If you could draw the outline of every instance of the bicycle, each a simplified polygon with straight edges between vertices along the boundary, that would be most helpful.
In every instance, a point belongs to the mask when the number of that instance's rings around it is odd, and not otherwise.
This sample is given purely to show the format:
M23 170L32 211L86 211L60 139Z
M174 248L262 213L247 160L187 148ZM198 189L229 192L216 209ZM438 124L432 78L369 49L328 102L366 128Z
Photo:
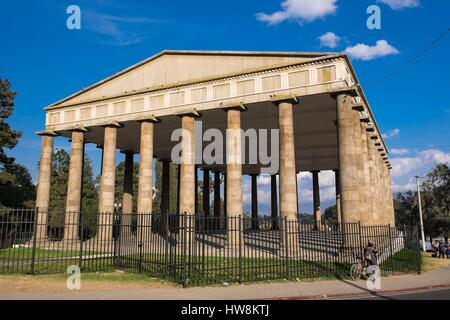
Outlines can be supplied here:
M367 265L365 261L365 260L360 257L356 257L356 262L351 265L349 274L351 279L353 280L357 280L361 278L362 277L367 278L370 276L367 272Z

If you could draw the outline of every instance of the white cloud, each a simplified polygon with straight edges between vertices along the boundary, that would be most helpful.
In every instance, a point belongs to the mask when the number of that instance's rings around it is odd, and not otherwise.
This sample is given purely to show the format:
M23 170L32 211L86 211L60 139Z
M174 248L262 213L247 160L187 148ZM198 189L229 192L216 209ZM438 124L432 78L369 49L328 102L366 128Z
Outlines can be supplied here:
M344 51L346 53L353 59L367 61L375 59L380 57L399 54L399 52L396 48L392 46L385 40L378 40L374 46L370 46L365 44L358 44L354 46L347 47Z
M403 155L411 153L412 152L408 149L401 148L399 149L394 148L390 150L390 154L395 155Z
M396 10L406 8L411 8L416 7L420 5L420 0L377 0L377 2L383 3L388 5L391 9Z
M341 38L334 33L332 32L328 32L318 37L318 38L320 42L320 45L324 47L335 48L337 47L339 42Z
M385 134L382 134L382 137L385 139L391 138L399 135L400 134L400 130L396 128L392 130Z
M158 20L145 17L128 17L104 14L91 11L85 11L83 14L83 27L98 34L105 36L107 40L101 42L104 44L116 46L124 46L139 43L145 38L144 34L149 24L160 23Z
M337 0L286 0L281 3L282 10L271 14L263 13L258 13L256 16L258 20L266 22L270 25L275 25L287 20L293 20L301 22L309 22L326 16L335 12L337 8L336 4Z
M402 192L406 192L412 190L416 190L416 184L412 182L409 182L405 184L399 184L393 183L392 187L392 191L395 193Z
M414 174L422 169L427 168L434 165L438 163L450 162L450 152L444 152L440 150L434 149L430 149L418 152L415 157L400 157L391 159L392 168L392 177L399 177L414 173Z

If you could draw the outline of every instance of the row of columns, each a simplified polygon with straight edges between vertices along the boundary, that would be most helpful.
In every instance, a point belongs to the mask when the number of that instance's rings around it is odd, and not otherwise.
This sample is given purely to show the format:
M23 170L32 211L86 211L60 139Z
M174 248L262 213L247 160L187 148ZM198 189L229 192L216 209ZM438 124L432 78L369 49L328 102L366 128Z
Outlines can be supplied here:
M343 222L365 220L369 214L372 222L393 222L393 218L385 219L386 213L393 209L389 172L385 160L378 152L376 145L372 142L353 107L354 101L350 95L345 93L336 95L339 157L339 170L336 170L336 196L338 219ZM298 206L297 179L294 135L293 104L298 102L295 97L273 97L272 102L278 106L280 146L279 191L280 217L292 220L297 220ZM237 217L242 215L242 165L240 161L241 153L241 112L246 110L241 104L224 108L227 119L227 129L231 131L226 140L226 154L227 160L224 192L225 212L228 217ZM183 134L179 172L179 189L178 212L193 215L196 211L197 196L196 190L195 141L194 122L199 113L190 112L180 115ZM99 233L108 238L112 232L112 216L114 203L117 130L120 126L117 122L104 127L104 138L99 203ZM140 154L138 196L137 203L138 213L152 213L152 195L154 128L157 119L153 118L140 123ZM81 208L82 179L84 152L84 128L72 131L72 143L66 211L79 213ZM53 134L45 133L42 139L42 152L39 170L39 181L36 204L42 214L39 218L40 226L45 224L49 203ZM129 215L132 211L133 157L132 153L126 153L126 166L123 201L123 212ZM318 171L313 171L314 215L316 222L320 221L320 201ZM278 208L276 179L273 175L271 182L272 198L272 217L275 217ZM257 217L256 176L252 176L252 216ZM65 239L76 239L78 232L76 223L70 223L71 227L65 231ZM220 189L220 173L214 172L214 190ZM209 192L205 192L204 209L209 216ZM205 170L204 187L209 189L209 171ZM45 237L45 228L39 228L38 237ZM214 197L215 203L220 203L220 194L215 192ZM220 208L214 207L214 216L220 215ZM168 208L168 198L163 201L163 208ZM166 176L162 183L168 183Z
M336 94L337 106L338 145L339 155L339 177L336 181L337 185L337 205L343 222L354 222L359 221L363 224L387 224L394 225L394 211L391 185L390 168L386 152L382 146L380 137L372 133L374 129L365 125L367 120L360 117L361 106L356 103L350 92Z

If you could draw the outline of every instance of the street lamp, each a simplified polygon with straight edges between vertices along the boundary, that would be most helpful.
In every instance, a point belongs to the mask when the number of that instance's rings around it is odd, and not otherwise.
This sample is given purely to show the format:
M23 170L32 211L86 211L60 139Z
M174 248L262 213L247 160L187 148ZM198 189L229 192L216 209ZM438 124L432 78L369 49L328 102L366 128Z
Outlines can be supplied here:
M421 178L418 174L414 177L416 178L417 188L418 203L419 211L420 226L421 232L422 244L422 248L424 252L426 252L425 239L424 233L423 216L422 210L421 199L420 188L419 181L422 177Z

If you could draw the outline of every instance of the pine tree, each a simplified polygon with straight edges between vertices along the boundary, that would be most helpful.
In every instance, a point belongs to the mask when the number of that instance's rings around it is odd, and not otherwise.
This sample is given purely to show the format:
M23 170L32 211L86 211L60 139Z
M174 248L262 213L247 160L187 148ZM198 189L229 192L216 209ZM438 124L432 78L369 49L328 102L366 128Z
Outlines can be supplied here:
M5 171L5 166L12 165L15 159L7 156L5 149L12 149L18 144L18 140L22 134L21 132L13 130L6 121L7 118L12 115L14 108L14 100L17 92L11 90L10 82L6 79L0 78L0 185L13 182L15 176L11 173Z

